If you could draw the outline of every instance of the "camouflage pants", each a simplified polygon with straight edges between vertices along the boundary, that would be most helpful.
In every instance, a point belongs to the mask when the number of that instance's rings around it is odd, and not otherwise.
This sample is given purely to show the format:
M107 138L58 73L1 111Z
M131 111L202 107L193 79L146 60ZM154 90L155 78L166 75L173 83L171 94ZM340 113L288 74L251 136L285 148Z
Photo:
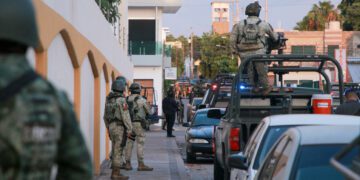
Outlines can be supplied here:
M112 165L113 169L115 167L120 168L121 162L121 157L123 149L121 146L121 144L123 140L123 134L125 130L126 129L122 126L116 124L118 123L111 123L109 126L109 132L111 137L112 143Z
M268 82L268 76L267 78L268 68L267 63L263 62L256 62L248 64L247 69L247 73L249 78L250 84L254 87L258 87L265 88L269 87ZM241 53L240 55L241 61L245 61L243 60L247 57L246 56L257 54L264 54L267 52L264 50L260 49L260 50L253 52Z
M135 140L137 144L137 158L139 163L143 163L144 161L144 148L145 138L145 134L140 122L133 122L132 124L133 128L133 132L134 132L136 136ZM125 155L126 161L130 161L131 159L132 152L134 143L135 142L129 139L128 139L126 147Z

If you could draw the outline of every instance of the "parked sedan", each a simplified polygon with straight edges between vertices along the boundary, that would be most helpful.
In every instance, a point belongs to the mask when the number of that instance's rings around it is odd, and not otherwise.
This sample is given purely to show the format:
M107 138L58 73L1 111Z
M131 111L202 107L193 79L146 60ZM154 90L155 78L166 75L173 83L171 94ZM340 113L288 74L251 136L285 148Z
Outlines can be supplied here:
M231 155L229 162L231 166L231 180L237 180L241 179L244 180L248 179L250 180L254 179L256 173L260 166L263 162L266 155L271 147L282 134L291 127L302 126L337 125L349 125L356 126L360 127L360 118L354 116L332 115L299 114L297 115L280 115L270 116L263 119L258 126L252 135L245 148L245 151L235 155ZM239 166L242 164L243 166Z
M212 146L213 142L212 141L214 127L218 125L220 121L221 116L225 115L225 108L209 108L203 109L197 111L192 120L188 126L190 127L186 131L185 137L186 145L186 158L188 162L195 161L197 156L212 157L213 153ZM209 113L213 113L221 115L217 117L208 116Z
M321 179L332 180L343 179L341 173L335 170L335 168L330 165L330 159L333 156L359 135L359 126L313 126L311 127L303 126L301 127L291 128L283 134L271 149L267 155L264 162L261 166L255 178L260 180L275 179L292 179L296 180L315 179ZM343 164L350 165L352 160L358 155L360 149L354 149L343 160Z

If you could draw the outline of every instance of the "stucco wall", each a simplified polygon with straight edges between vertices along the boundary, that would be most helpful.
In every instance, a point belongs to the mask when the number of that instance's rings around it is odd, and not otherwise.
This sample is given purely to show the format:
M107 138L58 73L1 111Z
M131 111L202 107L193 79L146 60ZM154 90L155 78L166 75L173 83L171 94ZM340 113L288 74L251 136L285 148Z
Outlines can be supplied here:
M162 113L162 105L161 103L163 98L162 94L163 90L163 80L162 82L163 72L162 67L135 67L134 70L134 79L153 79L154 87L156 94L156 104L158 105L159 111L159 115L163 114Z
M81 107L80 122L80 126L87 144L93 158L94 150L93 145L94 133L94 80L93 73L92 71L90 62L88 57L86 57L82 66L81 75L81 86L82 90L81 97Z
M100 120L100 160L103 161L106 157L106 128L103 119L104 111L106 96L106 82L105 77L103 73L101 73L100 78L101 83L100 94L100 103L101 101L99 118Z
M60 34L55 37L48 50L48 79L57 87L65 91L72 102L74 101L74 72L72 63L65 44Z

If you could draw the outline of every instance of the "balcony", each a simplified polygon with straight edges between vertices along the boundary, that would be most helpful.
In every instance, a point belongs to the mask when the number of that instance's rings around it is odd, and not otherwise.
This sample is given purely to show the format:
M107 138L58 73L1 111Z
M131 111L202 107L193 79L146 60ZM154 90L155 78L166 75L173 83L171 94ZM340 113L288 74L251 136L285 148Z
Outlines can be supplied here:
M179 9L180 8L182 3L181 0L129 0L129 7L159 7L163 8L163 13L176 13Z
M164 44L160 42L146 41L130 41L129 46L129 53L132 57L132 60L135 66L163 66L163 59L167 57L167 58L171 57L171 46L165 45Z

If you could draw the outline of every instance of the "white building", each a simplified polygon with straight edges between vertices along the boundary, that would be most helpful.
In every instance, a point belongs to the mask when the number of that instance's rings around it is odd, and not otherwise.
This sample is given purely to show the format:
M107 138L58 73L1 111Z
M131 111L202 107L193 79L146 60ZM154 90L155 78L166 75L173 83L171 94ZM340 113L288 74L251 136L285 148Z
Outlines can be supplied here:
M94 163L95 172L99 173L100 166L101 162L107 158L110 150L110 145L105 126L102 118L103 114L105 99L110 90L110 86L113 80L119 75L124 75L130 82L133 78L133 65L128 55L127 35L128 31L127 10L127 1L122 1L120 8L123 18L117 26L119 31L114 37L114 29L106 20L95 1L83 0L33 0L36 9L40 46L34 51L33 49L29 50L28 57L29 60L39 74L51 81L56 87L65 91L74 105L75 111L79 120L79 124Z
M181 6L181 0L129 0L128 16L129 24L129 50L131 54L131 58L134 65L134 82L138 82L145 87L154 87L155 101L159 108L159 114L163 113L162 110L161 102L163 98L163 78L164 64L168 64L171 59L165 52L167 51L164 47L165 39L166 39L162 23L162 15L165 13L176 13Z

